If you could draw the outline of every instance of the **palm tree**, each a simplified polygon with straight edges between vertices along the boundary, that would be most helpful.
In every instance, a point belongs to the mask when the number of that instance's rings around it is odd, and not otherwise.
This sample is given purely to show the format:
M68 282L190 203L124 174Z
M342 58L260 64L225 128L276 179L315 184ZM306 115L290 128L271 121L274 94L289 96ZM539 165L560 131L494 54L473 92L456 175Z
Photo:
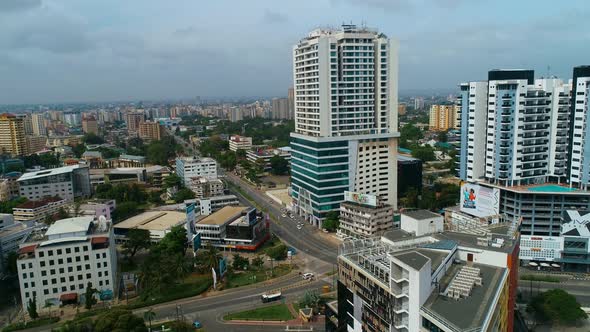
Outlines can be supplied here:
M152 320L155 318L156 314L151 307L148 311L144 312L144 313L143 317L145 322L145 320L149 321L149 331L151 331L152 327Z
M212 268L217 269L219 265L219 262L222 258L222 256L217 248L211 246L207 251L204 256L204 262L207 268L210 269Z

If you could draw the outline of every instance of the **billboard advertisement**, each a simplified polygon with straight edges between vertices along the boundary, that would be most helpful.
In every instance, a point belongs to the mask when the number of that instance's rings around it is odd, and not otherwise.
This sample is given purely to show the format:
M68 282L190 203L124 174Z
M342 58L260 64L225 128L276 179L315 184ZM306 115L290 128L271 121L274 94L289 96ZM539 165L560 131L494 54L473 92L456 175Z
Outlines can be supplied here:
M189 243L192 239L192 236L195 232L195 226L194 226L196 218L195 209L195 203L192 203L186 207L187 235Z
M461 186L460 209L461 211L477 217L485 217L499 214L500 190L496 188L489 188L477 184L465 183Z
M358 193L356 192L344 191L344 197L345 201L353 202L359 204L363 205L367 205L375 207L377 206L377 197L374 195Z

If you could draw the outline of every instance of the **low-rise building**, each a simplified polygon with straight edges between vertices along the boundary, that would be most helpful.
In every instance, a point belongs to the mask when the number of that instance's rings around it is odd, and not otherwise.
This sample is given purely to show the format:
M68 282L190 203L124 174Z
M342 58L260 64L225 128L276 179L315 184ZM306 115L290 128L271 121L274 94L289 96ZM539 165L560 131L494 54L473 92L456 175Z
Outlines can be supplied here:
M79 165L74 165L45 170L25 173L17 180L19 184L20 195L30 200L38 200L50 196L59 196L64 199L72 200L78 197L88 197L91 193L89 170L87 167L82 167Z
M5 174L0 180L0 201L7 201L19 197L20 193L19 186L17 179L23 174L19 172L10 172Z
M416 236L420 236L442 232L444 229L444 219L442 215L426 210L405 210L401 212L401 229Z
M148 211L135 216L114 225L114 231L118 243L125 242L127 239L127 234L130 229L141 229L149 231L152 242L158 242L175 226L186 225L186 213L175 211Z
M82 154L81 158L81 162L92 169L105 167L104 166L104 162L102 154L100 151L86 151Z
M394 211L393 207L380 201L375 195L367 195L353 192L345 191L344 194L345 201L340 204L339 231L347 235L355 237L373 237L381 234L394 228Z
M46 148L47 138L46 136L41 136L27 135L26 138L27 150L28 154L33 154L42 151Z
M270 237L269 223L258 216L256 209L242 206L225 206L218 211L207 216L202 216L198 218L195 224L196 233L200 234L202 245L241 250L254 251Z
M52 197L46 197L42 199L28 201L13 208L13 214L16 221L24 223L30 226L34 225L37 223L44 223L47 217L51 217L58 213L60 209L66 209L67 205L72 201L56 196Z
M34 226L28 226L22 223L13 221L13 222L0 229L0 276L2 275L6 267L5 264L7 255L12 252L16 252L18 250L19 246L29 235L33 230Z
M111 224L103 220L98 222L92 217L76 217L57 221L47 228L35 230L19 247L17 264L21 297L24 311L30 299L35 299L38 311L48 303L55 305L75 304L84 293L89 283L94 288L98 290L96 297L111 299L116 292L116 278L117 256Z
M145 168L137 167L139 168L121 168L107 169L103 168L90 170L90 181L93 188L95 188L100 184L110 183L114 184L123 183L145 183L147 180L147 173Z
M195 193L195 198L200 199L223 195L224 191L224 186L223 182L219 179L211 179L203 177L195 177L190 180L189 188Z
M190 184L190 179L196 177L204 177L210 179L217 179L217 164L215 160L207 157L203 158L193 157L180 157L176 159L176 173L182 180L184 185L187 186Z
M194 203L197 210L201 216L207 216L214 212L215 212L226 206L230 206L231 205L236 206L240 203L238 198L234 195L222 195L201 199L192 199L184 201L185 206L187 206Z
M246 137L238 135L231 135L229 141L229 149L232 151L236 152L241 149L244 150L248 150L252 148L252 138L250 137Z
M142 156L138 156L125 154L121 154L114 163L116 167L121 167L125 168L130 167L145 167L146 165L146 157Z
M270 170L271 166L270 161L272 157L277 156L281 157L288 161L290 166L291 154L291 147L282 147L280 148L273 148L269 149L259 148L254 148L247 152L246 156L247 160L254 164L258 164L263 163L265 170Z

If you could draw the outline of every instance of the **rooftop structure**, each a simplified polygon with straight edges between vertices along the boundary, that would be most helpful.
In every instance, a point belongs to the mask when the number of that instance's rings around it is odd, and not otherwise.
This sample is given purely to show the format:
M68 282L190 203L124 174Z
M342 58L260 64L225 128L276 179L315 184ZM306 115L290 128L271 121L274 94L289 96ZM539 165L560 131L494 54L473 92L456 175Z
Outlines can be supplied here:
M143 229L149 231L153 241L159 241L169 232L172 227L186 224L186 214L182 212L172 211L148 211L120 222L114 225L115 233L118 241L125 241L127 232L131 229Z

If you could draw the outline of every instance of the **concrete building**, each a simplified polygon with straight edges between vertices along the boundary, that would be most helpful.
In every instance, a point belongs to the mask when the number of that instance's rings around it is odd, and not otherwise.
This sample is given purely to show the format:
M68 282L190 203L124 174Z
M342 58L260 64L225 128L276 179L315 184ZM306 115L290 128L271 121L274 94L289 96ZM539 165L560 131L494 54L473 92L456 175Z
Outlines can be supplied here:
M91 133L97 135L99 131L98 128L98 124L97 119L93 116L88 116L83 118L82 122L82 126L83 132L87 134Z
M219 179L212 179L204 177L195 177L190 179L190 181L187 187L191 189L195 194L195 198L200 199L223 195L224 191L224 186L223 182Z
M45 136L38 136L26 135L27 154L33 154L42 151L46 149L47 137Z
M291 183L295 212L314 225L320 226L327 213L331 211L338 211L345 190L379 196L384 202L397 208L397 171L396 156L398 131L397 116L398 44L377 31L344 24L340 30L324 29L315 30L293 47L295 103L295 132L291 133L292 162L291 169Z
M118 243L126 242L129 229L141 229L149 231L152 242L159 242L175 226L186 226L186 213L175 211L148 211L125 220L114 225L114 232Z
M279 148L254 148L246 152L246 159L252 163L257 164L262 163L264 166L264 170L271 170L271 165L270 161L274 156L278 156L283 158L290 163L291 161L291 147L283 147Z
M67 205L72 201L57 196L55 197L48 197L38 200L31 200L23 203L13 208L13 213L15 221L21 222L29 226L32 226L38 223L44 223L47 217L50 217L58 213L60 209L67 210Z
M422 193L423 177L423 168L422 161L419 159L405 156L398 154L397 158L398 172L398 187L397 185L398 192L398 196L404 196L410 189L414 189L418 191L418 193Z
M389 205L381 203L375 195L364 195L347 191L345 194L345 200L340 204L339 227L339 232L354 237L372 237L380 235L387 231L394 229L394 209Z
M70 127L76 127L80 126L81 122L81 114L76 112L64 112L63 114L64 122Z
M518 234L504 229L497 233L490 233L488 237L481 238L475 235L449 232L439 233L423 236L415 236L401 229L388 232L378 239L365 239L345 242L340 246L338 260L338 323L340 331L512 331L518 276Z
M243 112L241 108L237 107L232 107L228 113L229 113L229 118L231 122L235 122L242 121L243 119Z
M416 110L420 110L424 109L425 105L425 102L423 97L415 97L414 100L414 109Z
M244 150L248 150L252 148L252 138L238 135L231 135L229 141L229 149L232 151L236 152L241 149Z
M14 224L14 218L12 214L2 213L0 213L0 230L13 224Z
M438 233L444 231L444 219L442 215L426 210L405 210L401 212L401 229L416 236L420 236Z
M125 117L125 121L127 126L128 135L131 136L135 136L138 134L140 123L145 121L145 113L136 111L137 112L130 112L126 113Z
M43 113L35 113L31 114L31 119L33 135L40 136L46 136L47 132L45 124L45 117Z
M450 129L456 129L460 128L460 125L458 115L460 111L460 106L456 105L430 105L429 122L429 126L430 130L442 131L446 131Z
M398 108L398 115L405 115L406 113L407 108L407 104L403 103L399 103Z
M215 160L211 158L206 157L200 158L195 156L191 157L180 157L176 158L176 173L182 180L184 185L187 186L190 184L190 179L196 177L202 177L210 179L217 179L217 164Z
M132 167L145 167L146 165L146 157L142 156L137 156L125 154L121 154L118 158L116 162L117 167L121 167L125 168Z
M274 119L288 119L289 115L289 100L286 98L273 98L271 102L271 118Z
M16 222L16 224L13 220L9 223L5 223L5 227L0 227L0 276L2 276L6 266L5 266L7 255L12 252L17 252L21 243L30 235L34 228L33 226L28 226L22 223Z
M146 168L140 167L131 167L129 168L121 168L107 169L103 168L97 169L90 169L89 173L90 179L90 183L93 188L101 184L109 183L113 184L124 183L146 183L148 177L147 174Z
M270 236L269 223L258 216L256 209L242 206L225 206L218 211L206 216L202 216L198 218L195 224L196 233L201 235L201 245L240 250L254 251L264 243Z
M31 113L21 114L15 114L15 116L22 119L23 120L25 135L33 135L32 115Z
M569 130L569 146L570 161L567 175L571 184L587 190L590 189L590 129L588 128L590 124L590 103L587 101L590 96L590 66L581 66L573 68L573 79L571 93L572 99L570 103L570 115ZM563 126L566 122L565 120L560 123ZM566 96L560 100L567 100ZM563 138L563 135L558 138Z
M72 200L78 197L86 197L90 196L91 192L89 169L78 165L73 165L47 170L25 173L17 180L20 188L20 195L30 200L38 200L50 196L58 196L64 199Z
M164 134L164 130L161 125L157 122L148 121L144 121L139 123L138 134L141 139L148 141L157 140L161 140Z
M22 156L26 154L27 150L24 127L23 118L19 118L12 114L5 113L0 115L0 153L7 154L13 156Z
M19 172L10 172L5 174L0 180L0 201L7 201L19 197L20 193L19 189L19 185L17 179L23 174Z
M288 89L288 117L287 119L291 120L294 118L295 100L295 94L293 86Z
M80 296L84 294L88 283L100 293L96 297L113 299L116 292L116 280L117 256L111 224L105 221L95 221L93 217L77 217L57 221L48 228L32 232L25 242L19 246L17 264L21 297L24 311L30 299L36 298L37 310L43 308L48 302L54 305L60 305L78 303Z

